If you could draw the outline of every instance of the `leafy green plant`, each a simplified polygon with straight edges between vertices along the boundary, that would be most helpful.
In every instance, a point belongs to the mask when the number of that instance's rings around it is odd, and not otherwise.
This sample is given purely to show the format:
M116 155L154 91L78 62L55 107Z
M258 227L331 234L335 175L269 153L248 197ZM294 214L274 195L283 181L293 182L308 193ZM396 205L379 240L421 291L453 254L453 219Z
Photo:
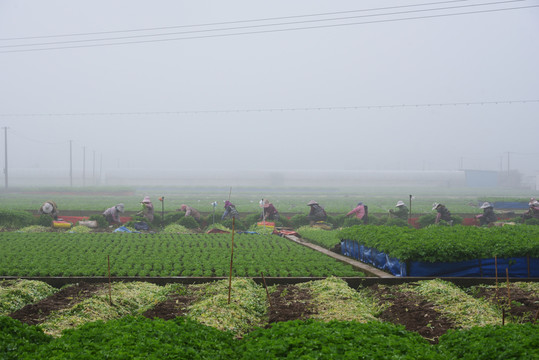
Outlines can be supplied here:
M423 215L418 218L417 222L420 228L422 228L435 224L436 214L425 214L427 215Z
M36 220L32 214L26 211L18 210L0 210L0 226L8 228L18 228L35 224Z
M186 216L182 218L177 222L177 223L189 229L196 229L200 227L200 224L191 216Z
M85 324L79 329L65 331L64 335L39 348L37 353L31 354L33 358L43 359L56 358L60 353L62 358L91 358L100 359L104 358L125 359L147 358L162 359L230 359L235 357L234 340L232 333L220 331L184 318L179 318L169 321L158 319L152 320L138 316L128 316L107 322L99 321Z
M247 230L247 228L245 224L239 219L235 219L234 222L234 230L237 231L243 231ZM232 229L233 221L232 219L222 220L221 223L222 225L230 229Z
M539 231L537 227L524 225L486 228L482 228L466 226L431 226L421 229L414 229L405 227L377 226L366 226L362 225L342 229L338 238L358 241L362 245L376 249L402 261L448 262L497 257L519 257L524 256L539 257Z
M45 334L37 327L24 324L19 321L6 316L0 316L0 333L2 334L0 337L0 359L15 360L20 359L22 354L33 354L39 347L48 343L52 340L52 337Z
M258 329L246 335L241 343L240 352L245 359L265 358L272 359L280 358L305 359L429 359L442 359L424 338L416 333L405 331L403 326L377 322L370 322L366 323L333 321L325 322L310 319L305 321L298 320L278 323L274 324L270 329Z
M397 218L391 218L386 221L385 226L404 227L409 227L408 222L405 220Z
M185 217L185 213L181 211L176 211L178 212L169 213L165 214L164 218L163 225L167 225L178 222L178 221L184 217Z
M48 227L51 227L53 223L53 220L51 216L44 214L43 214L39 216L37 220L37 225Z
M507 359L535 359L539 358L539 325L528 323L526 324L508 324L504 326L496 325L489 325L482 327L476 327L465 330L450 330L439 339L438 349L444 358L474 360Z
M96 221L98 226L98 228L107 228L109 225L108 221L107 221L103 215L94 214L96 215L91 215L89 218L90 221Z
M308 220L306 215L302 214L296 214L290 218L290 222L294 228L298 228L309 224L309 220Z
M342 227L349 227L357 225L363 225L363 220L355 217L347 217L349 218L345 218L342 224Z

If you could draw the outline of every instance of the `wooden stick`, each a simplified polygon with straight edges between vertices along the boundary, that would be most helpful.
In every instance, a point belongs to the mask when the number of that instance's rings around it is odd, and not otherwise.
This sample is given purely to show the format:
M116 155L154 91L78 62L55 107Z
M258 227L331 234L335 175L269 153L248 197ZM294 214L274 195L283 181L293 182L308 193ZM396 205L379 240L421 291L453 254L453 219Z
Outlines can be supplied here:
M506 269L507 286L508 303L509 309L511 306L511 300L510 291L510 287L508 271L508 266Z
M261 275L266 292L268 300L270 307L271 309L272 307L272 305L268 289L266 284L264 275L262 271L261 270Z
M229 278L229 283L228 300L228 304L230 304L231 300L231 282L233 265L233 261L234 243L234 237L235 221L235 217L233 217L232 228L232 236L231 255L230 265Z
M108 270L109 288L109 305L112 305L111 292L111 283L110 266L110 257L108 254L107 258L108 262Z
M495 294L496 292L496 299L498 296L498 283L497 266L497 256L494 257L495 261L495 276L496 280L495 285L496 283L496 289Z
M502 307L502 326L504 326L505 322L505 307Z

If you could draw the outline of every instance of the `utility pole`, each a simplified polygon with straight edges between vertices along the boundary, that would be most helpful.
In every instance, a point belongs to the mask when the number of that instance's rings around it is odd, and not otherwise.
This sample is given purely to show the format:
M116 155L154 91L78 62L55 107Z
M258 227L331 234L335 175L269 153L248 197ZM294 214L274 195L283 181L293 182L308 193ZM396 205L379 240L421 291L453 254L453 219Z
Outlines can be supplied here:
M72 166L73 168L72 159L72 140L68 141L70 142L70 187L73 187L73 175Z
M94 187L96 182L95 177L95 149L93 152L93 166L92 179L93 185Z
M7 131L8 127L3 127L3 128L5 132L5 166L4 170L5 178L5 185L6 191L8 188L8 155L7 148L8 150L7 143Z
M85 152L86 148L84 145L83 150L83 180L82 178L83 182L83 188L85 185L85 163L86 165L85 156Z
M102 177L102 170L103 156L104 155L100 154L100 162L99 175L99 179L98 184L101 185Z

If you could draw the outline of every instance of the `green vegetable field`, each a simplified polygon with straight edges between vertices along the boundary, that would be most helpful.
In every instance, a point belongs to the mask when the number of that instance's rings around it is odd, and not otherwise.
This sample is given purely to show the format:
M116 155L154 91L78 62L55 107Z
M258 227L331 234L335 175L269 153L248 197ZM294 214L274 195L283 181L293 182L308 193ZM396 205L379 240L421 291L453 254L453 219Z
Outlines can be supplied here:
M422 229L382 226L358 226L342 229L338 235L340 239L356 240L363 245L374 248L400 260L405 261L447 262L494 257L516 257L528 255L535 258L539 258L539 227L533 226L519 225L521 226L511 226L484 228L465 226L455 226L451 227L433 226Z
M229 275L231 252L231 234L143 234L109 233L80 234L62 233L28 233L4 232L0 235L0 276L108 276L108 257L110 261L111 276L187 276L220 277ZM259 276L262 271L266 276L283 277L364 276L352 267L319 253L274 235L236 234L234 240L234 264L233 271L235 276Z
M122 359L150 358L155 359L192 358L239 359L278 358L329 359L534 359L539 357L539 325L534 324L533 303L539 300L538 283L513 283L510 288L512 300L504 295L509 289L505 285L462 288L441 280L431 280L392 286L372 286L353 289L340 279L331 277L326 279L285 286L277 284L266 289L249 279L233 278L231 284L230 302L228 280L223 280L204 284L159 286L147 283L114 283L82 289L80 283L56 290L36 281L18 280L0 281L0 359L33 359L38 358L73 359L107 358ZM290 317L286 322L281 317L285 312ZM411 314L415 321L407 319Z

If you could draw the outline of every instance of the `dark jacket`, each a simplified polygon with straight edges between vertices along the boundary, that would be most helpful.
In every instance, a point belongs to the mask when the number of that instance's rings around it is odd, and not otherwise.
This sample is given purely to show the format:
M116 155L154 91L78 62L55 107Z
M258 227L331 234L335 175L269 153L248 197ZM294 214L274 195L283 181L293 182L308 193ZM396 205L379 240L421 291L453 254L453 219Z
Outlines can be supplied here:
M447 222L451 221L451 214L449 210L443 205L440 205L436 208L437 212L436 221L434 222L438 223L441 220L447 221Z
M313 221L324 221L327 219L327 215L324 209L324 208L317 204L313 204L315 205L311 205L310 204L311 208L309 215L307 216L308 220Z

